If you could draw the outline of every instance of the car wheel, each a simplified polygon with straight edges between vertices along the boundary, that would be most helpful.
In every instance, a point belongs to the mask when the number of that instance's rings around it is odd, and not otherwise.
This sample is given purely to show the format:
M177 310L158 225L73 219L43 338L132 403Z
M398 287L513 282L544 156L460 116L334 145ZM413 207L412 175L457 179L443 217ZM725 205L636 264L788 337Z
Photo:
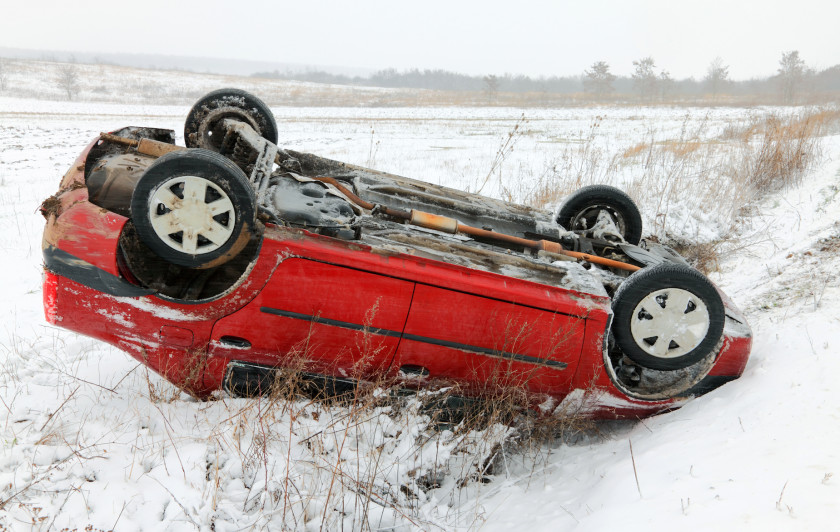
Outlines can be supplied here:
M233 163L217 153L200 149L170 152L155 161L144 173L135 187L131 202L131 215L139 237L156 254L171 263L190 268L203 269L223 264L238 254L248 242L256 227L256 202L254 192L245 174Z
M627 278L615 293L612 304L614 316L613 331L616 342L624 354L637 364L651 369L669 371L688 367L703 359L717 347L723 332L725 312L721 298L711 281L695 270L680 264L664 263L640 270Z
M236 119L249 125L262 137L274 144L278 142L278 131L274 116L268 106L256 96L238 89L227 88L217 90L209 93L196 102L189 112L185 124L184 136L186 145L191 148L203 148L216 152L220 151L225 132L222 121L227 118Z
M557 223L568 230L573 231L582 231L592 229L596 222L601 211L605 211L609 214L625 241L636 246L640 242L642 234L642 222L640 213L637 206L627 194L617 188L605 185L590 185L582 188L573 193L564 201L557 215Z

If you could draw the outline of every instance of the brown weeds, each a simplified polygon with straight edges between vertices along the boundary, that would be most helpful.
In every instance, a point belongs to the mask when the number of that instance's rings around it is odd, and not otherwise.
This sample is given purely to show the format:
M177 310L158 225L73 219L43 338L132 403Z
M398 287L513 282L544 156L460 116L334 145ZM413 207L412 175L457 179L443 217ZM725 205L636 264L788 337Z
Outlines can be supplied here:
M806 109L790 115L769 114L752 116L742 123L733 123L718 134L711 133L706 118L694 125L686 118L679 137L671 139L657 139L654 131L649 132L649 138L612 154L600 146L597 121L578 145L565 149L518 199L523 203L538 207L555 203L582 186L594 184L610 184L623 189L638 203L645 219L645 233L657 237L665 243L687 249L687 239L702 244L702 248L691 250L692 261L704 269L716 269L716 241L727 237L739 216L745 215L749 206L765 194L799 184L801 180L822 158L821 137L840 126L840 109ZM691 223L716 224L716 236L712 238L691 234Z
M720 265L720 254L722 241L717 241L700 243L696 243L684 241L672 241L668 244L676 250L688 263L702 273L707 274L718 270Z
M749 187L759 193L763 193L786 188L799 184L803 176L821 156L821 145L819 141L825 130L840 119L840 110L817 110L784 117L773 114L757 123L748 124L738 136L743 160L743 168L732 177L741 177Z
M241 463L242 481L248 491L245 509L264 527L372 530L380 527L407 526L420 529L440 527L438 518L429 520L428 501L471 497L473 491L496 476L507 474L510 461L541 460L551 447L543 444L586 429L591 423L575 410L539 415L527 407L534 402L526 392L535 371L516 371L509 359L489 357L485 366L475 370L487 377L481 398L468 397L477 392L442 382L437 388L411 389L384 376L371 382L371 364L364 359L379 357L378 344L364 337L376 335L363 330L355 345L363 351L350 378L359 381L359 385L338 395L310 385L305 348L284 361L284 369L276 371L269 394L246 400L221 399L228 404L232 414L215 428L207 470L207 480L213 502L224 498L224 470L220 470L219 456L236 457ZM533 323L517 318L497 332L499 351L514 351L532 342ZM482 514L447 516L446 522L470 527L482 522ZM546 343L544 356L553 357L569 332L560 331ZM365 321L372 321L378 307L374 305Z
M651 150L652 146L648 143L642 142L630 147L624 151L620 156L624 159L633 158Z

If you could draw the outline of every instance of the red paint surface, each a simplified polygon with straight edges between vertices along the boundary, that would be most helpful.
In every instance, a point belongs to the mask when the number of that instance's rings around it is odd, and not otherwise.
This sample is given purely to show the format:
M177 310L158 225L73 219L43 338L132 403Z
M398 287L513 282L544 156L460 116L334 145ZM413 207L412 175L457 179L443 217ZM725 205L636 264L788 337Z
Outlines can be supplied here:
M51 273L44 275L44 307L48 321L117 346L179 386L201 396L221 387L227 365L232 359L281 367L285 365L340 377L375 378L385 372L395 377L403 364L428 369L428 379L461 383L469 393L484 393L513 388L529 393L537 401L548 396L560 401L574 389L587 390L594 402L590 414L601 417L633 417L670 409L676 400L648 401L630 398L613 383L604 366L604 338L610 315L610 299L403 254L383 255L358 244L315 235L299 230L270 227L266 230L258 259L247 276L235 289L213 301L189 304L152 295L135 298L112 297ZM49 219L43 240L117 276L116 244L126 219L88 203L86 189L80 187L62 194L60 214ZM751 338L727 336L711 375L738 376L744 369L751 345ZM487 355L428 343L421 338L464 344L494 351ZM502 352L567 364L563 369L498 356ZM78 162L61 183L65 186L84 181ZM225 345L224 335L247 339L250 349ZM279 316L260 310L266 307L316 318L309 319ZM362 326L362 330L325 324L321 319ZM412 334L422 340L400 337Z
M403 339L393 366L413 365L426 368L429 372L429 378L457 382L476 392L495 393L506 387L519 386L536 393L565 394L577 367L584 335L584 321L580 319L581 309L566 295L558 293L558 298L542 303L553 310L536 309L493 298L499 295L496 290L486 290L482 293L466 293L418 283L405 330L405 334L469 345L491 350L499 355L480 354L461 349L436 345L420 340ZM503 353L566 363L566 369L515 360ZM466 286L461 289L472 291L473 287ZM574 315L563 314L561 310Z
M369 378L388 367L400 338L373 333L377 329L402 332L412 296L414 283L341 266L292 257L285 260L277 267L271 279L254 300L241 310L218 321L213 330L213 343L209 352L214 358L241 359L246 355L248 361L262 364L299 366L309 371L346 377ZM239 348L225 346L220 339L227 335L240 337L249 341L252 347L246 352ZM309 320L281 316L260 311L264 307L315 317ZM356 331L343 327L318 323L319 318L360 325L369 329Z

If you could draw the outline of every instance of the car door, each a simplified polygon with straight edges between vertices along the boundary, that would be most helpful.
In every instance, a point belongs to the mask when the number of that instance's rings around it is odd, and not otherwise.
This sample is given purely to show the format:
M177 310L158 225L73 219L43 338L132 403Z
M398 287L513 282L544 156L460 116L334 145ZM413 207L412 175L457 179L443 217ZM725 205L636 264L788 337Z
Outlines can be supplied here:
M459 384L467 394L494 394L506 389L517 389L537 393L561 393L569 387L580 357L583 341L585 320L577 314L578 307L570 298L554 297L552 310L516 303L500 298L493 298L491 293L478 294L426 285L418 283L402 339L392 367L406 377L440 380Z
M241 310L218 321L213 329L210 351L213 357L269 366L297 367L307 372L353 379L370 379L382 374L392 360L408 314L414 283L348 267L293 256L282 261L258 296Z

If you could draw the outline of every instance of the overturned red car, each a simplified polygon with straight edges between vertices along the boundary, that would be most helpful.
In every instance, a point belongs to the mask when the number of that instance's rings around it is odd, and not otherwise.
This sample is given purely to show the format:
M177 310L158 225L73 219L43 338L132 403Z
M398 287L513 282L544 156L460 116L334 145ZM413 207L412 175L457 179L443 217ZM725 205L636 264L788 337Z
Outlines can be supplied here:
M609 186L586 187L568 197L557 213L550 213L277 147L278 130L269 108L255 96L231 88L207 94L190 110L185 127L186 148L174 145L174 131L131 126L95 138L66 173L56 194L44 202L44 306L48 322L115 345L194 396L206 397L219 389L236 396L263 393L290 368L329 389L385 379L402 387L451 386L468 398L515 391L525 404L549 411L574 401L592 417L637 417L670 409L742 375L751 347L751 331L735 304L668 247L643 240L640 212L626 194Z

